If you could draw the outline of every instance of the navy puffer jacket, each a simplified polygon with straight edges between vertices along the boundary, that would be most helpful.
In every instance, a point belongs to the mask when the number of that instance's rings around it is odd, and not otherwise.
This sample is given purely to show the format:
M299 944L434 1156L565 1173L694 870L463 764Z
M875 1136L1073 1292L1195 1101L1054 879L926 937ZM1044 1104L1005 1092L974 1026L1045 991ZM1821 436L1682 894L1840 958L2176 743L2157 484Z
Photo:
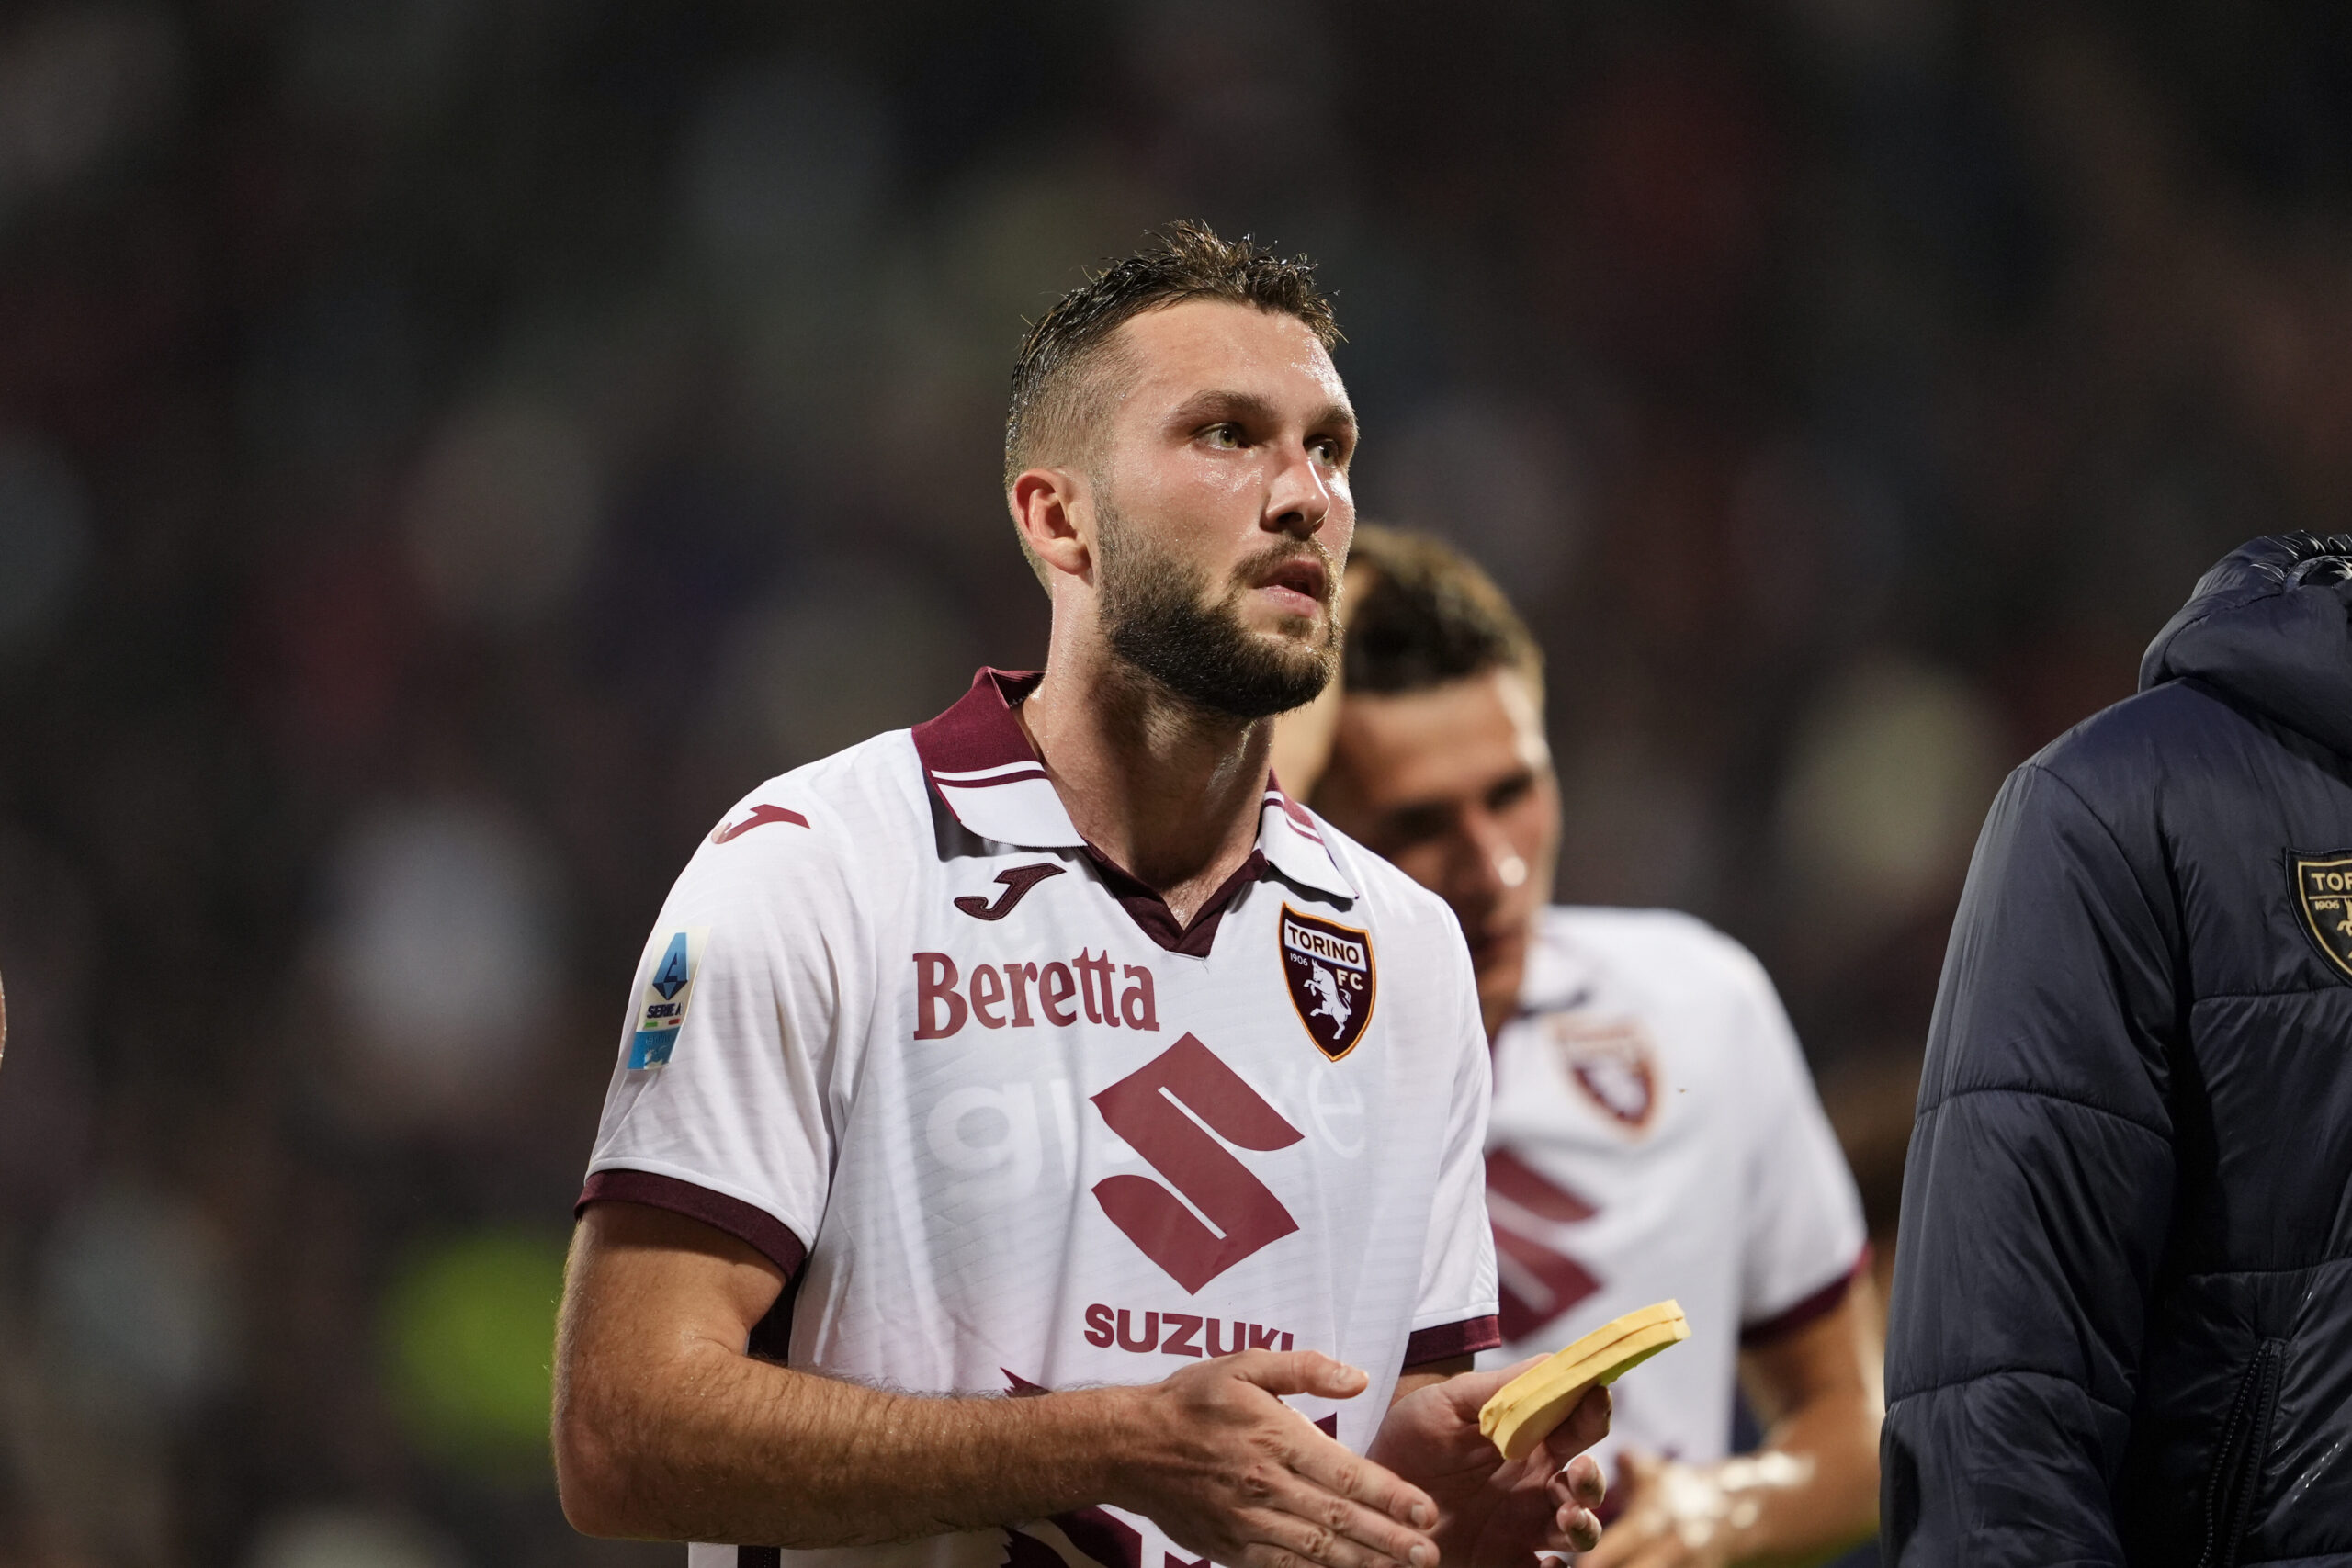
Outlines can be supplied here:
M2139 694L2084 722L2014 773L1992 809L1970 871L1935 1010L1904 1195L1890 1335L1882 1507L1887 1561L1905 1565L2352 1564L2352 538L2256 540L2217 566L2147 651Z

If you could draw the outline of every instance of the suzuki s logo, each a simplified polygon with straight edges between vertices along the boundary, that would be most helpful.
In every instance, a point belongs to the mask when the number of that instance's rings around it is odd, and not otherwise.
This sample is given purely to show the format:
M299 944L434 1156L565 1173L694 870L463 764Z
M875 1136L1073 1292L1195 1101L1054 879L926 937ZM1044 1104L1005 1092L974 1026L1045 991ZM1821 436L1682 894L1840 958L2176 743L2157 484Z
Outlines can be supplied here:
M1107 1177L1091 1189L1107 1217L1190 1294L1261 1248L1299 1228L1277 1197L1217 1140L1257 1152L1278 1150L1300 1142L1302 1135L1238 1075L1189 1032L1149 1064L1091 1097L1106 1122L1168 1184L1128 1173Z

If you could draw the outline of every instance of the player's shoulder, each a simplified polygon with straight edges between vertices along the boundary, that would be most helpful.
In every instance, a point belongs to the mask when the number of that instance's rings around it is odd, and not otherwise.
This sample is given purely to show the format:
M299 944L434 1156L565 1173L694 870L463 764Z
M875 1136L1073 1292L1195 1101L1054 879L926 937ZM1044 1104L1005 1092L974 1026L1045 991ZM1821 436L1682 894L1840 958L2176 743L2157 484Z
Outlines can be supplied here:
M1715 988L1742 995L1772 991L1771 983L1761 964L1744 944L1697 916L1672 908L1555 905L1544 909L1539 922L1538 946L1552 953L1569 953L1601 961L1616 973L1649 983L1670 987L1687 995L1694 988Z
M744 877L774 886L779 873L793 869L833 874L852 881L897 873L934 851L920 766L909 730L884 733L771 778L750 790L722 815L697 848L692 867L707 874Z

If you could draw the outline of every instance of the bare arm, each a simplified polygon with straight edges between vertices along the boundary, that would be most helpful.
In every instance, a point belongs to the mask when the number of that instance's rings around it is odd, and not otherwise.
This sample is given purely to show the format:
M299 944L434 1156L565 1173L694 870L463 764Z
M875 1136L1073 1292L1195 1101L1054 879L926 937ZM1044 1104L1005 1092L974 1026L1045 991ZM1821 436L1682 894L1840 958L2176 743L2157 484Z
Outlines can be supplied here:
M1434 1506L1425 1495L1326 1438L1277 1397L1290 1392L1345 1398L1363 1389L1364 1375L1314 1353L1250 1352L1188 1368L1157 1385L1069 1392L1023 1399L927 1397L891 1393L793 1371L749 1357L747 1337L786 1284L774 1265L741 1242L688 1218L637 1204L592 1204L575 1237L558 1338L554 1434L560 1491L568 1517L586 1533L813 1548L888 1541L1037 1518L1102 1502L1150 1517L1182 1544L1225 1562L1273 1565L1283 1557L1328 1568L1434 1568Z
M1804 1479L1777 1487L1765 1479L1754 1490L1761 1507L1742 1562L1780 1565L1816 1563L1852 1547L1874 1531L1878 1523L1879 1435L1884 1411L1883 1317L1871 1279L1859 1274L1840 1307L1778 1341L1743 1354L1741 1371L1749 1400L1767 1429L1763 1453L1789 1456Z
M1864 1273L1835 1310L1768 1345L1742 1353L1742 1382L1767 1431L1762 1450L1716 1465L1696 1468L1629 1453L1626 1460L1626 1510L1579 1568L1799 1568L1826 1561L1865 1539L1878 1525L1878 1434L1883 1414L1883 1332L1874 1287Z

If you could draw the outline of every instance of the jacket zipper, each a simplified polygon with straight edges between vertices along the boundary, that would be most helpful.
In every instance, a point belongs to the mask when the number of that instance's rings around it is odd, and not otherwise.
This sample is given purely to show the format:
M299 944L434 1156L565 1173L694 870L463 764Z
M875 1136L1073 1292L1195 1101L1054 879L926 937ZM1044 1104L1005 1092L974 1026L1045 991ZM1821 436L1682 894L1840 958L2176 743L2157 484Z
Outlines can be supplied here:
M2284 1341L2273 1338L2261 1341L2240 1383L2216 1448L2206 1487L2204 1547L2198 1561L2199 1568L2236 1568L2239 1553L2250 1528L2254 1497L2267 1444L2277 1394Z

